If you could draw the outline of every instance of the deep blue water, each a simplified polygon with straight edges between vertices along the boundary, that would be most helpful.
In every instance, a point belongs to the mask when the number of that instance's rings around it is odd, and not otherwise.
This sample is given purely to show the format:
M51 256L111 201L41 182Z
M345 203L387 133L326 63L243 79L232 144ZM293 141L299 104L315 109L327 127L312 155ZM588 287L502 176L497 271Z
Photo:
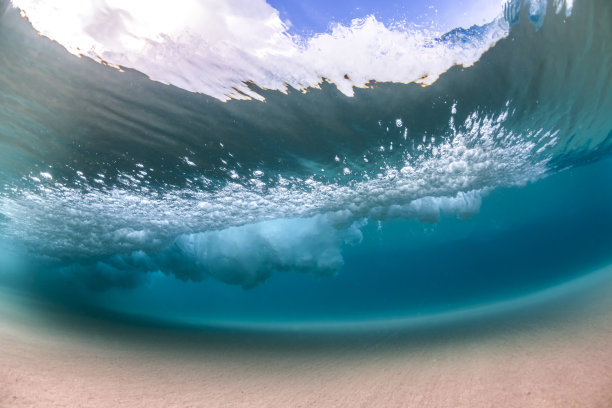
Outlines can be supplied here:
M174 320L194 318L204 322L339 321L425 315L513 299L564 283L612 263L612 4L602 1L576 1L571 13L557 12L551 1L546 12L535 15L528 2L491 23L510 30L470 67L453 66L430 86L373 81L368 89L354 88L354 96L346 96L328 81L306 92L265 90L250 82L249 86L267 100L225 101L154 81L127 66L124 73L86 58L77 58L36 31L10 7L0 19L0 214L1 282L75 308L94 308ZM270 3L294 19L296 31L322 32L336 14L352 17L353 3L310 17L293 2ZM474 27L453 31L434 40L451 50L484 41L488 28Z

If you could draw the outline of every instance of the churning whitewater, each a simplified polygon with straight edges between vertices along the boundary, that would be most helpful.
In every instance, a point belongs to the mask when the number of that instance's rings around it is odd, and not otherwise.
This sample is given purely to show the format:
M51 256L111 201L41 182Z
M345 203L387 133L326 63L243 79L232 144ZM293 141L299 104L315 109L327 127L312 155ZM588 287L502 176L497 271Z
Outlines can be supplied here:
M473 222L483 207L517 188L536 207L538 186L566 170L606 158L612 145L611 30L612 6L606 1L512 0L498 6L487 2L461 24L458 17L425 25L406 18L383 22L375 14L335 23L319 34L299 32L277 9L263 1L182 1L172 6L154 2L16 0L4 5L0 25L0 60L4 69L0 84L3 101L0 113L0 244L16 270L28 269L48 282L77 282L88 290L147 287L156 278L198 283L208 278L253 290L279 272L302 272L317 277L359 276L347 255L365 251L373 258L388 256L376 247L393 248L426 230L478 230L478 224L511 235L511 226L491 221L513 203L506 199ZM381 229L395 230L403 221L406 230L375 244ZM400 255L395 267L411 269ZM438 232L437 244L450 241ZM454 239L467 233L448 232Z

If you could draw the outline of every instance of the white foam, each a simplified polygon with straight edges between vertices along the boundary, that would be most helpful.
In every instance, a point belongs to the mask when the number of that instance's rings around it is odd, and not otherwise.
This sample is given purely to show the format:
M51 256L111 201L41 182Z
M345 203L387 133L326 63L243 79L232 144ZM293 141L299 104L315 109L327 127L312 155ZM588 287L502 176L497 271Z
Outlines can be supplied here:
M229 283L251 287L266 279L274 271L296 270L322 276L335 274L343 264L342 246L359 242L363 220L383 220L391 218L415 218L425 222L436 222L442 214L467 218L479 211L482 196L492 188L525 184L546 174L550 152L557 140L557 132L538 129L516 134L503 126L512 114L509 107L495 117L474 112L462 123L452 125L444 134L431 135L410 153L404 151L403 160L389 161L385 156L373 157L367 168L378 174L349 175L351 182L319 181L312 177L302 179L286 178L277 173L277 180L228 178L227 185L211 190L194 184L188 188L168 188L151 191L144 179L123 174L125 187L83 182L76 187L66 186L49 178L41 178L28 188L14 187L11 193L0 195L0 212L5 218L3 236L36 254L59 259L71 259L78 263L67 269L70 276L82 276L91 287L104 288L110 286L132 287L146 281L142 274L159 270L185 280L199 280L210 277ZM137 164L133 171L143 171Z
M290 34L287 25L280 19L278 11L262 0L175 0L171 6L166 2L134 0L128 2L119 0L12 0L40 33L56 41L73 54L86 56L110 65L127 67L139 70L153 79L191 91L210 95L221 100L250 98L264 99L246 85L251 82L262 88L287 92L288 86L301 90L318 86L324 78L335 84L342 93L351 97L354 87L365 87L371 81L431 84L453 65L471 66L493 45L508 34L510 26L503 16L502 5L496 2L471 1L461 7L463 13L454 12L455 7L435 11L456 28L488 19L478 34L474 32L458 41L439 41L440 32L434 28L440 23L432 20L432 29L410 28L403 24L385 25L373 16L353 20L348 26L336 24L329 33L321 33L308 38ZM546 9L546 0L528 0L532 15L541 25ZM554 0L557 14L565 7L566 15L572 14L573 0Z
M343 243L357 243L361 241L360 222L355 222L346 228L335 228L327 216L319 215L311 218L271 220L239 227L232 227L224 230L182 235L176 239L170 249L177 252L183 263L191 263L192 267L187 274L178 276L184 279L199 280L209 276L230 284L238 284L248 287L254 286L275 272L286 271L310 272L320 276L334 275L344 265L341 250ZM167 272L176 274L174 265L168 265Z
M504 127L508 112L492 117L473 112L464 122L448 130L448 134L432 135L435 143L429 138L409 153L404 151L403 160L391 162L383 155L372 158L365 173L346 175L353 181L320 181L315 178L298 179L268 174L269 179L229 178L226 185L211 191L204 185L193 184L187 188L170 188L151 191L144 180L126 173L121 176L125 186L111 186L83 183L75 188L44 179L28 188L15 187L11 194L0 195L0 212L8 219L5 230L15 240L48 255L100 256L108 253L127 252L135 250L158 251L180 235L210 231L276 219L306 218L346 210L348 219L344 226L363 218L379 220L395 217L416 218L435 222L437 208L466 218L479 207L478 196L470 192L525 183L546 174L550 151L556 143L556 132L539 129L516 134ZM431 202L449 196L442 202Z
M344 246L359 244L362 239L361 228L367 224L367 219L355 220L355 214L347 209L303 218L287 218L270 220L205 232L181 234L163 248L147 252L134 250L101 258L95 262L77 263L61 268L63 275L83 282L92 289L104 290L113 287L133 287L147 282L149 273L161 272L188 281L201 281L208 278L213 278L228 284L240 285L246 288L255 287L275 273L291 271L313 274L318 277L336 275L344 264L342 252ZM385 209L378 207L371 212L370 216L416 218L428 222L436 222L442 213L451 216L469 217L479 210L483 191L473 191L466 193L460 193L453 197L425 197L401 206L395 205ZM154 240L149 231L135 231L129 227L114 231L113 240L122 242L126 248L146 247L148 241Z
M154 1L86 0L13 0L40 33L55 40L75 55L83 55L112 65L129 67L141 71L153 79L192 91L204 93L223 100L230 98L263 98L247 87L246 82L250 81L262 88L286 91L288 86L302 90L316 86L325 78L332 82L346 95L353 95L353 87L365 87L370 80L430 84L453 65L470 66L497 41L507 35L508 26L501 18L486 26L483 35L457 45L444 43L436 40L440 32L402 28L398 25L389 28L372 16L354 20L347 26L336 24L331 31L306 38L290 35L278 12L262 0L211 0L204 2L192 0L176 0L170 8L167 2Z

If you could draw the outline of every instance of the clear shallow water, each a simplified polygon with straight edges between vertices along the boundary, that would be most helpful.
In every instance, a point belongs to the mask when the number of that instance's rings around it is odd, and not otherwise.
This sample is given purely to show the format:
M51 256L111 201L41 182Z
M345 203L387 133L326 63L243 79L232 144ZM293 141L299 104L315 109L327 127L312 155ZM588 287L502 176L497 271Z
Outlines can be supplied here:
M191 70L173 71L185 79L166 86L126 67L123 72L68 53L63 47L41 36L11 8L4 13L0 25L2 116L0 131L1 152L0 238L5 259L4 280L76 308L93 307L180 320L191 317L209 321L337 321L420 315L510 299L568 281L610 263L612 255L612 164L608 158L612 139L611 48L611 6L602 1L559 7L552 1L546 14L531 7L509 7L484 28L452 31L410 48L425 61L419 69L433 78L430 85L368 82L370 89L346 87L333 79L303 93L291 88L284 94L255 76L248 89L266 100L226 100ZM376 61L363 61L363 69L348 73L349 78L373 71L372 79L411 82L393 72L379 71ZM147 60L136 69L163 69ZM203 94L191 93L188 84L200 84ZM329 65L312 68L324 77ZM355 27L356 42L367 41Z

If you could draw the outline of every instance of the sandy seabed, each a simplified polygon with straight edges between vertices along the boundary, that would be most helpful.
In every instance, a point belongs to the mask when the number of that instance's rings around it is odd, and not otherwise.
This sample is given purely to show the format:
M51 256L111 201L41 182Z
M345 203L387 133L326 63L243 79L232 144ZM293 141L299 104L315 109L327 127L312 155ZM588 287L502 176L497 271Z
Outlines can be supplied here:
M612 408L612 278L608 272L606 284L592 284L540 304L531 304L526 310L425 330L383 330L373 334L361 332L325 336L298 332L257 334L249 331L194 329L136 324L69 313L65 310L7 291L0 294L0 407L310 407L519 407Z

